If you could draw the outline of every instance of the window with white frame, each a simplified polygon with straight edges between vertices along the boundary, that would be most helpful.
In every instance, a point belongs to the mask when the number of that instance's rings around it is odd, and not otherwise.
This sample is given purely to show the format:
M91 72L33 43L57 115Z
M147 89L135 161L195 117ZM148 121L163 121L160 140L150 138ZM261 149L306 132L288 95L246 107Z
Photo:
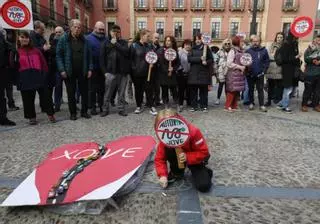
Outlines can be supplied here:
M79 20L80 20L80 11L81 10L77 9L75 11L75 18Z
M194 7L199 8L203 8L204 7L203 0L194 0Z
M240 8L241 6L241 0L232 0L232 7L235 8Z
M145 29L146 29L147 26L147 22L145 21L139 21L138 20L137 25L138 30Z
M50 18L55 19L55 0L50 0L49 4L50 10Z
M197 21L198 22L193 22L193 36L195 36L197 34L201 33L201 22Z
M282 28L283 26L282 31L284 33L285 37L289 34L291 23L289 22L284 22Z
M212 7L215 8L221 8L222 6L222 0L212 0Z
M175 4L176 2L175 7L178 8L184 8L184 0L176 0Z
M212 22L211 28L212 30L211 37L214 38L218 38L220 37L221 23L222 22L217 21L213 21L215 22Z
M182 38L183 22L181 21L177 21L179 22L175 22L174 25L174 37L177 39L182 39Z
M64 5L64 10L65 24L68 24L69 16L69 8L67 4Z
M286 8L290 8L294 7L294 0L285 0L285 6Z
M163 38L164 36L164 22L162 21L157 21L156 24L156 31L159 35L160 38Z
M166 0L157 0L156 3L156 7L158 8L162 8L166 7Z
M146 6L146 0L138 0L138 7L141 8L145 8Z
M235 36L239 31L239 22L232 21L230 24L230 34L231 36Z

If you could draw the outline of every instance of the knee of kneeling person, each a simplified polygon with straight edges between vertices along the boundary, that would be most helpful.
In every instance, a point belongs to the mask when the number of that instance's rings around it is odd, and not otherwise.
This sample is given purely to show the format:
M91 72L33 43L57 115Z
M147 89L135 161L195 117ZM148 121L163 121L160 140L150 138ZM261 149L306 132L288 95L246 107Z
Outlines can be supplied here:
M209 191L210 191L212 185L211 180L205 183L196 184L196 189L201 192L204 193L208 192Z

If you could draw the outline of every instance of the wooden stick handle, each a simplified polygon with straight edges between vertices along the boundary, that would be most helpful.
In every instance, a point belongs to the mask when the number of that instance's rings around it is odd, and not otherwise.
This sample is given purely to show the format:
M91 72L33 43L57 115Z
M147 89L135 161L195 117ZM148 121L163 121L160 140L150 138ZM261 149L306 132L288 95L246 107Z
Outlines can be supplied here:
M154 64L149 64L148 75L147 81L150 82L151 73L153 65Z
M169 61L169 69L171 70L172 68L172 63L173 62ZM172 75L172 71L170 71L168 74L169 77L173 76Z
M203 55L204 59L205 57L205 61L206 61L207 51L208 45L205 44L204 46Z
M185 169L185 164L180 162L179 157L180 154L184 152L183 151L181 148L177 148L175 149L177 158L178 166L179 169Z

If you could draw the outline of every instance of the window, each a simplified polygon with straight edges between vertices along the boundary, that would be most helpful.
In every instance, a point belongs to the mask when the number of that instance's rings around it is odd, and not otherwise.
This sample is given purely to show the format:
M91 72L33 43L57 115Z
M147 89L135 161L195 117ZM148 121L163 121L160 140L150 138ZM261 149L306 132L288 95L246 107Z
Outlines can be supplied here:
M75 18L79 20L80 20L80 15L78 11L76 12L75 13Z
M220 37L220 33L221 23L219 22L212 22L212 32L211 37L214 38L218 38Z
M241 6L241 0L233 0L232 3L232 7L235 8L240 8Z
M286 8L290 8L294 7L294 0L286 0L285 2L285 6Z
M174 27L174 37L177 39L182 39L182 35L183 23L181 22L175 22Z
M138 0L138 7L141 8L145 8L146 6L145 0Z
M290 30L291 23L286 23L288 22L284 23L283 22L283 27L282 32L284 33L285 37L287 36Z
M178 8L184 8L184 0L176 0L176 4L175 7Z
M107 26L108 30L108 35L109 35L112 28L115 24L115 22L108 22L107 24L108 28Z
M64 5L64 10L65 24L68 24L69 12L68 6L66 5Z
M212 0L212 7L215 8L221 8L222 6L222 0Z
M203 8L203 0L195 0L194 3L194 7L199 8Z
M231 36L235 36L239 31L239 22L231 22L230 25L230 34Z
M55 17L55 11L54 7L55 3L54 5L54 0L50 0L49 4L50 6L50 18L54 19Z
M107 8L115 8L115 1L113 0L107 0Z
M146 29L147 26L146 21L138 21L137 25L138 29L138 30L145 29Z
M157 0L156 3L156 7L158 8L162 8L166 7L165 0Z
M197 34L201 33L201 22L193 22L193 36L195 36Z
M164 22L162 21L157 21L156 24L156 31L159 35L160 39L164 37Z

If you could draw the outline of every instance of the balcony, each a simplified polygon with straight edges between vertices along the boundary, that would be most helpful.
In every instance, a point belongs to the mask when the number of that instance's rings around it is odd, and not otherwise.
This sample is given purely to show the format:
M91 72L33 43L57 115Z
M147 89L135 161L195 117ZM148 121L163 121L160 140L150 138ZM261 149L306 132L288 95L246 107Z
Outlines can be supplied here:
M118 9L118 4L117 0L103 0L103 9L105 12L110 11L116 12Z
M167 0L156 0L154 1L154 5L153 7L154 11L168 11L168 4Z
M204 0L192 0L191 9L191 11L206 11L206 1Z
M172 0L172 11L185 11L187 10L186 1L187 0Z
M225 0L211 0L210 2L211 6L210 4L210 10L213 11L224 11L225 9Z
M262 12L264 10L265 4L265 0L258 0L257 11ZM250 0L249 10L252 11L253 11L254 4L254 0Z
M230 0L229 3L229 10L232 11L244 11L245 9L245 0Z
M149 11L149 1L147 0L136 0L135 3L135 8L134 6L135 11Z
M299 7L299 0L283 0L282 9L282 11L287 12L294 12L298 11Z

